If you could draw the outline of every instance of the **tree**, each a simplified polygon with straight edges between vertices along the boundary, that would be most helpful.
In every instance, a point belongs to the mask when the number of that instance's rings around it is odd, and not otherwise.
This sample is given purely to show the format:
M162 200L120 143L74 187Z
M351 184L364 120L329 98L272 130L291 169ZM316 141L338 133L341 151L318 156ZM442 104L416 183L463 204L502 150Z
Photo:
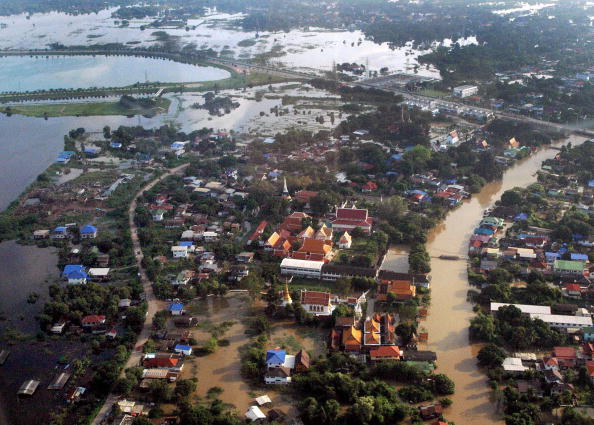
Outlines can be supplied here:
M374 415L374 398L371 396L366 396L362 397L358 397L355 402L351 407L348 412L350 423L362 425L366 425L370 423Z
M490 343L483 347L479 352L477 356L480 364L489 368L498 367L503 363L503 361L506 357L506 352L500 347L494 344Z
M518 190L507 190L502 194L501 199L501 204L505 206L519 206L522 202L522 197Z
M449 377L444 374L436 374L434 377L434 383L435 391L440 395L449 395L454 393L455 385L453 381Z
M176 381L174 393L178 398L183 398L188 396L193 393L196 389L197 385L195 380L186 379Z

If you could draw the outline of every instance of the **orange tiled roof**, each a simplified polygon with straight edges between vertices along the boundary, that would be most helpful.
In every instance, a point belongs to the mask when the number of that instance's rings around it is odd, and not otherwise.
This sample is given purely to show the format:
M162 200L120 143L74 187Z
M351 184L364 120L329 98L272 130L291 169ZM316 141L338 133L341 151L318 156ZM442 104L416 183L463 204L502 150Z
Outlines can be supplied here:
M305 239L302 246L299 250L301 252L315 253L324 254L324 255L331 251L332 248L323 241L318 240L314 239Z
M365 336L365 344L368 345L379 345L381 341L381 338L379 333L378 333L372 332L374 333L366 333Z
M275 246L278 241L279 241L280 237L280 235L276 232L275 232L271 234L267 241L267 244L271 246Z
M376 349L370 350L370 354L371 358L394 357L400 357L400 351L398 346L394 345L387 345L385 346L381 346Z
M351 327L344 330L342 335L342 339L343 345L354 345L361 344L362 340L362 334L361 330L356 329L353 325Z

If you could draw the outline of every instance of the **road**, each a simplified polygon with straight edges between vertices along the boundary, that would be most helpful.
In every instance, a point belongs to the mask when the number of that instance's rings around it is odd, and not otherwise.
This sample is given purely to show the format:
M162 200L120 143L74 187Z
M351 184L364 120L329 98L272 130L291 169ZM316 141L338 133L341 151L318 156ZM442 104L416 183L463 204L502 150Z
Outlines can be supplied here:
M356 86L379 89L393 92L402 96L406 100L417 102L421 105L432 105L432 107L451 109L458 110L462 112L477 112L496 117L514 121L530 123L536 126L552 128L557 131L565 132L576 133L589 137L594 137L594 131L577 127L573 125L555 123L515 114L465 104L461 102L456 102L413 93L395 88L382 87L375 84L373 79L351 83Z
M143 187L136 195L129 206L128 213L129 224L135 259L137 265L147 304L147 312L142 330L138 336L135 347L122 371L121 375L123 376L125 369L139 365L142 354L142 347L146 342L152 333L152 323L155 313L160 310L161 304L157 299L154 294L152 283L148 278L146 271L142 265L143 255L138 235L138 229L134 221L135 212L137 205L138 199L142 194L151 189L159 182L166 177L182 172L190 163L186 163L170 170L158 178L153 180ZM116 394L110 393L91 424L96 425L102 424L111 411L112 405L120 398Z
M207 57L196 55L145 49L97 50L80 49L46 50L0 50L0 56L33 56L56 55L123 55L162 58L188 63L208 62L241 70L248 70L268 73L288 78L306 79L319 78L319 74L284 69L277 66L271 66L230 59L215 57ZM394 88L382 87L374 83L375 78L356 82L351 84L357 86L380 89L394 92L401 95L406 99L421 102L431 102L435 104L451 108L471 111L472 110L511 120L530 123L538 126L552 128L558 131L567 131L571 133L577 133L589 137L594 137L594 131L586 129L580 129L570 125L554 123L520 115L467 105L460 102L449 101L424 95L416 94ZM85 95L84 90L76 94ZM166 87L157 87L158 90ZM43 93L38 96L48 95Z

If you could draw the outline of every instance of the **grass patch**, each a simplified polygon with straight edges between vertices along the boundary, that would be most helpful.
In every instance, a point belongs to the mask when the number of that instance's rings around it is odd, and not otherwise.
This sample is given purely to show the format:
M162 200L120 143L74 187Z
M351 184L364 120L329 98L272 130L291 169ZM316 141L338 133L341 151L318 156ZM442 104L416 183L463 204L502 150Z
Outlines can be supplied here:
M92 116L115 115L153 115L167 111L171 102L168 98L160 98L155 107L146 109L140 108L128 108L124 107L118 102L102 102L82 103L50 104L28 105L11 106L9 110L11 114L18 114L33 117L52 117L75 116Z
M253 46L258 42L254 39L246 39L239 41L237 44L237 46L242 47L249 47Z

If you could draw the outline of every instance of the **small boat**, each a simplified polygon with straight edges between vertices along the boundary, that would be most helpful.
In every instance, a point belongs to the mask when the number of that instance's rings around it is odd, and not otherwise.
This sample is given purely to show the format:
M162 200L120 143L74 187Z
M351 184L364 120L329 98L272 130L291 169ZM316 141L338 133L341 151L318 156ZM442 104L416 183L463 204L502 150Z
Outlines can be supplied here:
M453 255L440 255L439 258L445 260L459 260L460 258L459 256Z

